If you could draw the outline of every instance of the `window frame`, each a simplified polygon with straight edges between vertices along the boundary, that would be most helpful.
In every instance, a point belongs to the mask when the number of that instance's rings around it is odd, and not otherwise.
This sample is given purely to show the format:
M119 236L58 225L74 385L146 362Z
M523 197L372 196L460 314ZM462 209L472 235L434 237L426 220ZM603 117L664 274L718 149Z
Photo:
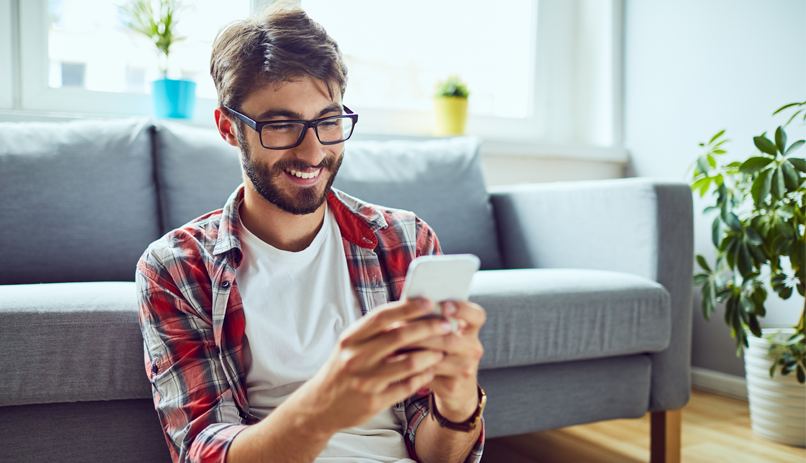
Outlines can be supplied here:
M14 105L14 70L17 68L13 65L14 59L14 28L13 18L15 18L12 0L0 0L0 109L12 109Z
M20 3L19 15L20 19L20 45L22 78L20 84L21 109L28 111L70 113L111 116L153 116L153 103L151 94L119 92L119 93L91 91L81 88L50 88L48 82L49 55L48 50L48 25L47 0L27 0ZM217 100L209 98L197 98L192 121L208 121L213 119L213 112L217 105Z

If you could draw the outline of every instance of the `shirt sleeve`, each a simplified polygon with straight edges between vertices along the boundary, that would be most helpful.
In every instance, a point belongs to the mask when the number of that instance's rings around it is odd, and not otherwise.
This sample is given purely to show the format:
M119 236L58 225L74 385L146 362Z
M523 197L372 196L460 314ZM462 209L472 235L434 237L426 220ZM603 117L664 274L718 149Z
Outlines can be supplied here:
M154 403L174 462L225 462L227 450L235 436L246 427L241 417L221 364L211 322L203 317L188 303L167 271L150 258L147 251L137 266L136 283L141 330L144 340L144 356L146 372L151 384Z
M429 415L429 389L422 388L414 395L405 401L405 412L407 420L407 429L404 438L410 455L413 460L419 461L415 451L415 439L417 430L423 419ZM417 244L416 256L427 255L441 255L442 251L435 233L427 224L418 218L416 222ZM481 422L481 432L478 440L466 459L464 463L480 463L485 440L485 423L482 415Z

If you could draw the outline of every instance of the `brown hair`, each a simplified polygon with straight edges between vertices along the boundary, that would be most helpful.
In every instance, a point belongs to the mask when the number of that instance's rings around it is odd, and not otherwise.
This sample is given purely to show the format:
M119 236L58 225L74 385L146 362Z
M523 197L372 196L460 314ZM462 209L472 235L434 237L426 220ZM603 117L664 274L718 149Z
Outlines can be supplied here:
M214 41L210 64L210 71L216 87L219 107L227 106L237 110L253 90L264 86L290 81L306 75L325 81L332 99L335 85L342 97L346 88L347 68L337 44L326 32L322 26L310 18L297 4L289 2L277 2L251 18L230 23L219 32Z

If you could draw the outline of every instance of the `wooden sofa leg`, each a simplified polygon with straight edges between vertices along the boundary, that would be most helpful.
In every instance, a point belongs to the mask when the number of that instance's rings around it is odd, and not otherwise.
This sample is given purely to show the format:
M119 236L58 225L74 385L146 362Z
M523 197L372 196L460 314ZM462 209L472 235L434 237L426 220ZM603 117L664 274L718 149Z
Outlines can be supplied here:
M681 410L668 410L670 411L651 412L650 433L650 463L681 463L681 419L682 415Z

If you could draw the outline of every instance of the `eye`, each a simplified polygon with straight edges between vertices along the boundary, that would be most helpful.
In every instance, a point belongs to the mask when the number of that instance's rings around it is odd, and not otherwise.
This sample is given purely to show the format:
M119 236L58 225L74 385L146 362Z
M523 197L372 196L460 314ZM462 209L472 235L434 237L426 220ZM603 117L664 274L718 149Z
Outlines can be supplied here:
M270 124L265 126L264 125L264 129L273 132L281 133L290 131L294 130L295 125L291 124Z
M324 130L336 128L340 125L340 120L336 119L332 120L327 120L320 122L319 127L321 129L326 129Z

